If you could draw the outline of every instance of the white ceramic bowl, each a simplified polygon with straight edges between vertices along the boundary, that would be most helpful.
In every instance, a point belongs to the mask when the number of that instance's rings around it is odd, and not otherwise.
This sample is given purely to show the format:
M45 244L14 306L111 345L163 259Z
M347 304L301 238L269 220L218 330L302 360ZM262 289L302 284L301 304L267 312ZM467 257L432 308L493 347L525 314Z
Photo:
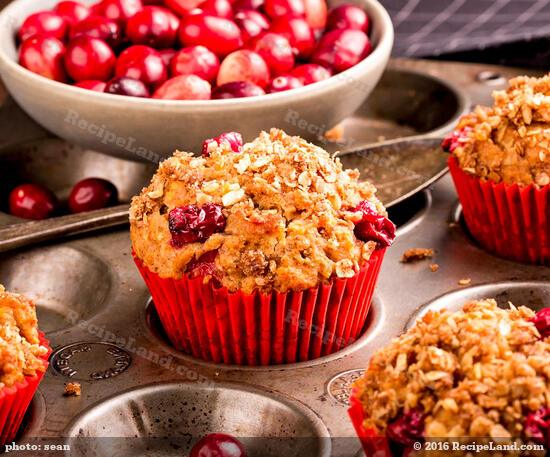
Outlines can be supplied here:
M9 92L21 107L37 122L58 136L85 147L132 160L157 160L172 153L176 149L200 152L203 139L217 136L225 131L240 131L246 140L252 139L262 130L277 126L289 133L312 139L353 113L364 101L378 82L390 56L394 35L390 17L377 0L329 0L329 6L333 7L343 3L355 3L366 11L372 22L370 37L374 48L372 53L356 66L324 81L301 88L279 93L247 98L203 101L171 101L126 97L89 91L47 79L29 71L18 64L17 44L15 39L16 31L27 16L35 11L53 8L60 0L15 0L0 12L0 75ZM95 0L83 0L90 5Z

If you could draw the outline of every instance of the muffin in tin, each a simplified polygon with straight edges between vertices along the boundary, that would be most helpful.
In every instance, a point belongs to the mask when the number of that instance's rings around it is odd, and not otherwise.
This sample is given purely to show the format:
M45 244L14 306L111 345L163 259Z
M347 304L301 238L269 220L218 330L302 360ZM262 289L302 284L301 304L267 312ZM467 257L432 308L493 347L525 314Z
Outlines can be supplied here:
M206 359L228 363L263 364L292 362L321 356L347 345L359 335L365 320L385 248L391 244L395 235L395 227L388 219L383 205L376 199L374 186L366 182L358 183L358 171L343 169L339 161L320 148L273 128L244 146L239 134L231 132L205 142L202 157L179 151L161 164L149 187L133 199L130 213L132 245L136 262L150 290L162 323L170 339L178 349Z

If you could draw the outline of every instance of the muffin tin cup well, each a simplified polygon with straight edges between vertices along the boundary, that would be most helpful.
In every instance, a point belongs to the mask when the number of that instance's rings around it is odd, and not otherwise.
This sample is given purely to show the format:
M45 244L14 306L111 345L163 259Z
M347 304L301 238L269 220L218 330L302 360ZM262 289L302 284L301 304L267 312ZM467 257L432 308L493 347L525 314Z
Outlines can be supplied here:
M44 334L39 332L40 344L48 349L47 353L44 356L40 357L43 361L44 371L38 372L33 376L26 376L23 381L17 383L11 387L3 387L0 391L0 448L3 448L6 443L13 441L20 427L27 409L48 366L48 358L51 351L49 347L49 342L44 338Z
M448 165L460 199L466 224L471 234L487 251L508 259L545 265L550 265L550 194L547 186L540 188L534 186L522 187L516 185L496 184L492 181L483 182L475 176L470 176L460 168L458 161L453 155L448 158Z
M204 285L202 277L191 279L185 276L179 281L168 278L161 278L146 267L141 260L134 256L134 260L150 291L161 321L168 337L176 348L186 353L209 361L243 365L272 365L310 360L336 352L356 340L364 327L385 251L374 251L371 257L353 278L339 278L303 292L261 294L257 292L250 295L240 292L231 293L225 288L215 288L211 281Z

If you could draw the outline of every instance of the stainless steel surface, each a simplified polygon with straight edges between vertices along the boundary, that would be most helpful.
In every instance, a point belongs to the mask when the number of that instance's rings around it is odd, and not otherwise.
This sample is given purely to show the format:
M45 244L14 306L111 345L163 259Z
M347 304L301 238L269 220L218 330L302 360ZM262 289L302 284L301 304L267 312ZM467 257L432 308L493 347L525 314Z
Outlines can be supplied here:
M358 455L360 446L346 413L345 398L351 371L364 370L373 351L401 332L412 318L430 306L455 308L468 299L495 295L503 303L510 299L537 309L550 298L546 285L550 278L550 269L498 259L479 248L455 221L457 216L456 193L448 174L423 192L396 205L391 209L392 218L402 221L397 241L387 254L376 291L371 316L363 337L347 349L324 359L285 366L245 368L201 362L172 350L162 338L150 307L150 296L132 261L127 230L110 230L57 243L0 255L0 281L32 296L36 289L39 310L48 308L52 300L39 300L43 296L52 299L59 297L63 304L55 331L47 334L55 349L109 342L132 358L128 367L114 376L82 380L82 397L62 398L62 391L72 369L84 374L87 366L109 367L103 352L81 350L68 364L69 370L48 369L18 443L24 443L36 436L53 440L84 432L102 437L122 434L123 440L74 441L72 455L85 455L90 446L116 446L110 454L103 448L101 455L134 455L128 446L141 445L128 437L158 438L177 435L166 423L170 419L177 421L177 434L216 432L219 418L245 410L243 421L246 435L261 436L274 429L260 427L263 422L270 424L280 416L302 427L315 438L323 435L321 421L331 438L331 455L341 457ZM498 71L506 78L521 71L488 66L430 62L396 61L392 65L401 68L416 68L454 82L475 103L487 103L491 91L500 87L481 83L476 76L480 71ZM185 421L191 415L165 406L171 402L182 403L187 396L199 407L206 404L220 408L206 414L202 428ZM402 264L400 258L405 249L424 247L436 249L433 259L412 264ZM227 400L222 401L204 400L210 386ZM184 455L158 445L150 455ZM460 287L458 280L471 277L472 287ZM439 271L431 272L429 263L439 263ZM242 392L227 394L228 386L234 386ZM107 284L99 294L100 285Z

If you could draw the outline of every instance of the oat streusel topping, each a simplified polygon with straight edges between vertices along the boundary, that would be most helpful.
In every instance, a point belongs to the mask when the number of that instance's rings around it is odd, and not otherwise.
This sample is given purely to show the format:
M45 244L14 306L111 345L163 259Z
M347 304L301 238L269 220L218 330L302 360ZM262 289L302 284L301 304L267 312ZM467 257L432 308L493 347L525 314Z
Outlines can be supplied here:
M429 312L409 331L375 353L365 374L356 383L366 419L364 425L383 434L389 422L405 412L418 408L425 414L424 437L522 437L527 414L550 406L550 338L541 338L536 326L530 320L536 313L525 307L515 308L512 304L508 310L500 309L493 299L466 303L460 312Z
M375 249L376 243L359 241L354 234L354 224L362 215L354 209L364 199L374 204L382 216L387 213L375 196L375 188L367 182L358 183L358 170L343 170L339 159L334 160L328 153L298 137L292 137L275 128L268 133L264 132L252 142L244 145L243 150L236 154L226 142L210 148L208 157L194 157L191 153L178 152L161 164L149 187L133 199L130 213L131 235L134 252L149 269L163 277L178 279L185 274L189 262L210 251L219 250L215 262L218 280L231 291L241 290L248 294L257 289L267 292L274 290L281 292L306 290L334 277L349 277L354 275ZM209 203L222 205L226 223L224 230L213 234L204 242L192 242L179 248L172 247L168 219L168 212L183 205L204 205Z
M470 173L479 176L483 181L492 180L496 183L517 184L524 186L532 184L544 186L550 183L550 74L540 78L534 78L522 76L510 80L510 87L506 90L493 93L495 101L493 108L477 107L474 112L463 117L456 128L462 133L457 146L453 153L458 159L461 168Z
M25 376L34 376L37 371L44 371L43 361L39 357L47 353L47 349L40 345L38 334L36 313L34 303L22 295L6 292L0 284L0 387L10 387L23 380Z

